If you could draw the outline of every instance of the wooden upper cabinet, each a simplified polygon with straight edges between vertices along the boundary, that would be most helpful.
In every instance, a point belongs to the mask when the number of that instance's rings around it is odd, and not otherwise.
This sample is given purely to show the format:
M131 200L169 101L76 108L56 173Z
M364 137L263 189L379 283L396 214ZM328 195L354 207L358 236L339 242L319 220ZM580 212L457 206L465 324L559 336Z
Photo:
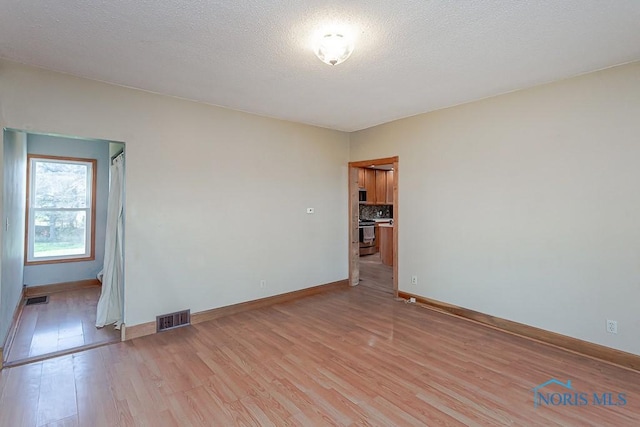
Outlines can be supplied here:
M364 171L365 178L364 187L366 191L367 195L367 200L366 204L375 204L376 196L376 181L375 170L367 168Z
M358 168L358 185L359 189L361 189L365 188L365 169L361 168Z
M378 205L386 203L387 181L386 175L386 171L382 170L375 170L375 185L376 183L375 196L373 202Z
M361 189L365 189L367 194L367 200L365 204L370 205L393 205L393 199L394 173L395 172L369 168L358 168L358 187Z
M393 204L394 184L394 170L390 170L386 172L386 193L385 202L390 205Z

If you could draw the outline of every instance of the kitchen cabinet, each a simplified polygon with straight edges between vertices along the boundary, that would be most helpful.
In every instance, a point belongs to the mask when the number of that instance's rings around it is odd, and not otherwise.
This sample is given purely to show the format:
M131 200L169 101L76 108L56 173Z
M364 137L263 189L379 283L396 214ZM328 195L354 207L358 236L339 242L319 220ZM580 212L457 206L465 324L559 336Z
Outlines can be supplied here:
M358 168L358 188L366 190L367 198L366 205L393 205L393 199L394 172L369 168Z
M367 200L366 204L370 205L375 204L376 194L376 184L375 169L364 168L364 182L365 188L367 195Z
M375 194L373 201L376 205L386 204L387 182L386 171L382 170L375 170L375 183L376 187Z
M361 168L358 168L358 185L359 189L364 189L365 187L365 169Z
M393 225L385 224L381 224L378 228L378 234L379 248L381 260L384 265L393 266Z
M394 182L394 171L392 170L388 170L390 171L386 171L386 184L385 203L390 205L393 204Z

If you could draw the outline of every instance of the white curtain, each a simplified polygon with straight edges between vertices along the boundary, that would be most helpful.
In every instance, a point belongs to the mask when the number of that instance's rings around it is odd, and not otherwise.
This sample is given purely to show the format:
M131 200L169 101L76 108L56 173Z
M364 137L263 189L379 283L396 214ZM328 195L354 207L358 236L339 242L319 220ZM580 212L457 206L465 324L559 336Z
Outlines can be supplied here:
M111 167L110 190L108 200L108 211L105 244L105 249L103 269L101 273L102 277L102 292L97 306L96 327L114 324L116 329L120 329L123 322L123 211L124 155L122 154L114 159Z

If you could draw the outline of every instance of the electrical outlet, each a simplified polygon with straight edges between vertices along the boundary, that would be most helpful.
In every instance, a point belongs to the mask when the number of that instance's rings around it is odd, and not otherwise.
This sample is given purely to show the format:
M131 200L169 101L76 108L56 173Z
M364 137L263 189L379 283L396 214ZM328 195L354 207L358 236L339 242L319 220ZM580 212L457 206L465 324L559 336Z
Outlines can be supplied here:
M413 285L417 285L418 283L418 277L415 275L411 277L411 284Z
M260 280L260 288L266 288L267 283L266 280Z
M609 333L613 334L617 334L617 321L613 320L607 320L606 323L606 331Z
M416 298L414 297L410 297L409 299L409 303L416 303Z

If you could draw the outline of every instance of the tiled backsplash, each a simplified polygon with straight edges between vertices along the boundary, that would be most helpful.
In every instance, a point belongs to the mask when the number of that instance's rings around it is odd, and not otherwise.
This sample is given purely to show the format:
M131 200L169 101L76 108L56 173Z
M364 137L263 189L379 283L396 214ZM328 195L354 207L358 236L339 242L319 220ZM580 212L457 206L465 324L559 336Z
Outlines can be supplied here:
M390 218L393 218L393 207L390 205L365 205L361 204L363 205L359 205L359 218L362 219Z

